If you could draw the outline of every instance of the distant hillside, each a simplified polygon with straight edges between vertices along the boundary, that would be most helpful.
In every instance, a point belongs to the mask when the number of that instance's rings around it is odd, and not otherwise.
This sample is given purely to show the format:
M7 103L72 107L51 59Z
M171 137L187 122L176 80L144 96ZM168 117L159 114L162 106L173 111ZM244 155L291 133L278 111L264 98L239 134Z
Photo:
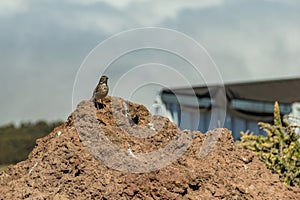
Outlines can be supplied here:
M56 127L63 123L59 121L53 122L39 121L34 123L28 122L21 123L20 127L12 124L5 125L0 127L0 165L5 164L14 164L20 161L27 159L28 154L31 152L35 145L36 139L43 137L51 132L55 127Z

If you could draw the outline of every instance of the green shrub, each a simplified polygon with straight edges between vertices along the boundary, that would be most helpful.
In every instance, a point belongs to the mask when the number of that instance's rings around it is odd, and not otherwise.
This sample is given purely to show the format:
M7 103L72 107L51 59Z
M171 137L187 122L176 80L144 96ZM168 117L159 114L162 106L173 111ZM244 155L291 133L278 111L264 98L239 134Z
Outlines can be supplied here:
M249 132L241 132L241 142L238 143L243 146L243 147L252 151L258 156L260 160L264 162L269 169L273 172L279 174L281 181L287 185L296 186L300 187L300 144L298 141L298 137L295 132L295 126L290 125L286 119L282 124L278 103L275 101L274 110L274 123L273 125L266 123L260 122L257 124L267 132L267 136L249 134Z

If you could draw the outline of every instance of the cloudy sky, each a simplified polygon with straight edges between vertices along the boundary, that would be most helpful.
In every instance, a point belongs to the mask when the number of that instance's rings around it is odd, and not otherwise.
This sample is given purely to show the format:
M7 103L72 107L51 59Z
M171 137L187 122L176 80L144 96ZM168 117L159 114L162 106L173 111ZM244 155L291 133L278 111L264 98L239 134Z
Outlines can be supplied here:
M64 119L73 111L73 90L80 95L76 96L75 105L80 97L85 98L90 95L93 89L90 85L98 83L99 73L86 72L91 73L85 85L79 81L76 87L76 77L80 79L80 68L91 51L100 43L120 32L132 29L146 27L160 27L178 31L192 38L205 48L215 63L224 82L235 82L294 77L300 77L300 2L296 0L250 0L193 0L187 1L173 0L166 1L150 0L15 0L0 0L0 7L0 89L1 93L0 116L0 124L41 119L51 120ZM127 79L123 75L129 71L132 67L154 62L162 64L175 69L184 75L184 79L189 79L191 84L203 84L203 80L197 79L184 63L166 52L145 50L118 59L105 71L109 76L112 85L123 85L115 90L115 95L124 96L124 86L143 80L155 84L158 80L145 79L150 72L147 66L141 71L136 72L139 76L134 79ZM133 96L141 103L151 101L150 96L144 95L154 91L146 87L137 87ZM213 75L204 77L207 82L214 82ZM186 85L177 78L175 86ZM118 49L118 43L110 46L110 50ZM177 75L167 74L169 81ZM188 70L191 74L183 74Z

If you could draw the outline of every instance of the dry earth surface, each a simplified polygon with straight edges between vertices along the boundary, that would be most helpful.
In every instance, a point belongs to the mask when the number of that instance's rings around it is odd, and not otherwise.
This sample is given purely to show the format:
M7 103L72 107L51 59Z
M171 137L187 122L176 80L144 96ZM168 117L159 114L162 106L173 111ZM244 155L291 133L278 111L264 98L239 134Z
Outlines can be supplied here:
M0 172L0 199L55 199L59 200L72 199L183 199L300 199L300 188L284 186L279 180L278 176L271 173L251 152L240 147L235 144L229 130L225 129L216 129L205 134L198 132L180 131L177 126L167 119L160 116L152 116L144 106L125 101L116 97L107 97L104 102L105 106L101 109L97 110L91 101L82 101L77 108L63 125L58 127L45 137L37 140L36 146L27 159ZM172 155L178 155L178 159Z

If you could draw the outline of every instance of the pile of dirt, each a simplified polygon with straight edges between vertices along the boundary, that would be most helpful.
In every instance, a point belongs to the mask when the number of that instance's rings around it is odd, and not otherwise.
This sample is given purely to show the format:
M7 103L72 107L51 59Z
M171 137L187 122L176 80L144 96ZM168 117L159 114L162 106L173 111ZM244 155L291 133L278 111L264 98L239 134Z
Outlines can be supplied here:
M104 102L105 106L97 111L92 101L84 101L79 104L76 110L62 126L56 128L47 136L38 140L36 146L27 159L15 165L0 173L0 199L298 199L300 195L300 189L286 186L280 182L278 176L273 174L249 151L234 144L230 131L226 129L217 129L203 134L199 132L182 131L174 124L167 119L160 116L152 116L144 106L125 101L116 97L107 97Z

